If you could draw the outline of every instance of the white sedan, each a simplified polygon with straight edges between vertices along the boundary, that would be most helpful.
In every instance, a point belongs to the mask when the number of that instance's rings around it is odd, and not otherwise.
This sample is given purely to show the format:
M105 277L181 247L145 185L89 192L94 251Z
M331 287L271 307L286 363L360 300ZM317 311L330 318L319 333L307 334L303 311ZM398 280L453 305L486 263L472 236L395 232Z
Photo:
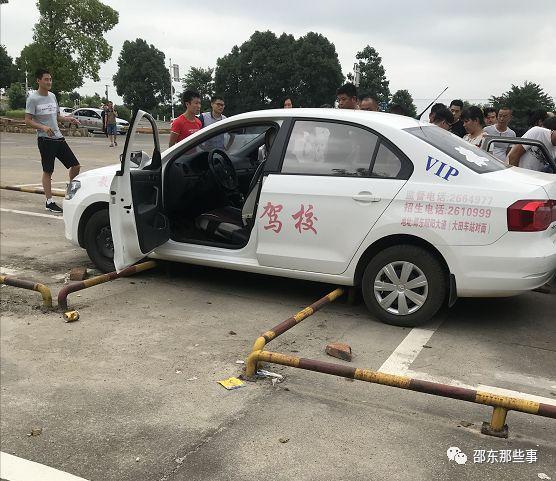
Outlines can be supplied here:
M328 109L289 109L252 112L228 118L196 133L166 151L161 150L153 117L139 110L132 124L120 165L84 172L69 185L64 210L66 238L86 249L93 262L102 270L122 269L146 257L359 287L370 311L383 322L411 327L428 321L444 303L452 305L458 297L514 296L549 282L556 272L556 176L507 166L485 152L435 126L399 115ZM151 155L134 149L135 133L140 119L152 124L154 149Z
M85 127L91 132L102 131L104 126L102 116L102 109L86 107L87 108L79 108L73 111L72 115L78 119L83 127ZM121 135L126 134L129 128L129 122L120 118L116 118L116 123L117 133Z

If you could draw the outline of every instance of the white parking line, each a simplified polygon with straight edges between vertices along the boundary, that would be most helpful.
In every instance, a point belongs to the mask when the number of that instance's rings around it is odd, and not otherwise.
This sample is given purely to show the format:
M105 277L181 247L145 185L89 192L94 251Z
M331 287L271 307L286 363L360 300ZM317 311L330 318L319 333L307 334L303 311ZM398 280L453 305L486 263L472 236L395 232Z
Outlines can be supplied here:
M534 395L527 393L481 384L477 386L472 386L458 380L446 378L439 376L432 376L426 373L408 370L405 375L412 378L454 386L505 396L518 398L530 401L548 404L556 407L556 399Z
M33 212L23 211L11 209L1 208L0 209L1 212L6 212L19 214L24 215L39 217L48 218L59 220L63 220L63 217L59 216L52 215Z
M428 327L418 328L413 328L378 370L380 372L398 375L405 375L411 365L438 328L442 323L442 319Z
M52 468L48 466L11 455L4 452L0 452L0 479L10 481L28 481L32 480L49 481L88 481L83 478Z
M13 275L17 273L18 271L16 270L4 267L0 267L0 274L5 275Z

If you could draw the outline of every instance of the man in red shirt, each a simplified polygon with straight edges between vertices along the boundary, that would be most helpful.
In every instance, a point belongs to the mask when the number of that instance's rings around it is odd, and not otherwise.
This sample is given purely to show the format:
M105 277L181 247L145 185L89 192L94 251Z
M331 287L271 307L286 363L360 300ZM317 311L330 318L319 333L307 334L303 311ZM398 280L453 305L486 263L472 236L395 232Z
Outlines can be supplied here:
M187 90L182 94L182 100L186 111L172 122L169 144L170 147L196 132L202 128L202 123L196 116L199 114L201 106L200 94L198 92Z

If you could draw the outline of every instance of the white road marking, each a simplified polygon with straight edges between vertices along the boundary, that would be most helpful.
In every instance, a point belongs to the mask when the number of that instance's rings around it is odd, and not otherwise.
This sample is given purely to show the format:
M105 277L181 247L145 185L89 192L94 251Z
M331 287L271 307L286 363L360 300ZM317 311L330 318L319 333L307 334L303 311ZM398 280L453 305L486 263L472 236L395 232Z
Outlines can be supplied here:
M0 478L9 481L28 481L32 480L49 481L88 481L83 478L44 465L2 452L0 452Z
M413 328L378 370L380 372L405 376L410 366L422 350L424 345L428 342L442 323L442 319L428 327L418 328Z
M0 211L5 212L13 213L38 217L49 218L59 220L63 220L63 216L58 216L33 212L24 211L16 210L12 209L0 208Z
M5 275L13 275L17 273L18 271L16 270L4 267L0 267L0 274Z
M426 373L407 370L406 375L409 377L416 379L444 384L495 394L505 396L518 398L522 399L556 406L556 399L535 395L518 391L480 384L477 386L472 386L458 380L440 377L441 376L432 376Z

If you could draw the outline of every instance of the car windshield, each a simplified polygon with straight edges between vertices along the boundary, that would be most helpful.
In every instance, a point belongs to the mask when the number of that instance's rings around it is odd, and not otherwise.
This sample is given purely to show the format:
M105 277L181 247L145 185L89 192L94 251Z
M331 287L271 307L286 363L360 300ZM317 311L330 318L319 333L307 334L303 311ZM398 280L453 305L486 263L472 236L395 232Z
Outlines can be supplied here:
M433 126L428 127L413 127L404 130L435 147L477 173L486 173L501 170L509 167L490 154L439 127Z

